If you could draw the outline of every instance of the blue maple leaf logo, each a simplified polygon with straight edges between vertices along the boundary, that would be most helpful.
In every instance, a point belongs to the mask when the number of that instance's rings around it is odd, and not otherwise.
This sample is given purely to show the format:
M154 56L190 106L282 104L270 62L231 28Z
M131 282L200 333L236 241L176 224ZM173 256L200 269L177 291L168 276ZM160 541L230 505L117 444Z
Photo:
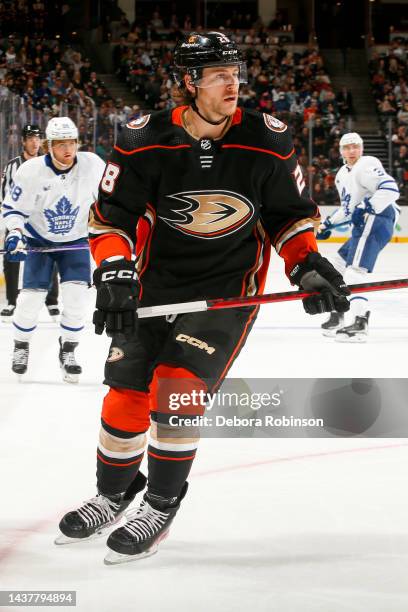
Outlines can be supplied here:
M44 209L44 214L48 222L50 233L65 235L71 231L77 218L80 206L73 209L70 200L64 196L58 201L55 210L49 209Z

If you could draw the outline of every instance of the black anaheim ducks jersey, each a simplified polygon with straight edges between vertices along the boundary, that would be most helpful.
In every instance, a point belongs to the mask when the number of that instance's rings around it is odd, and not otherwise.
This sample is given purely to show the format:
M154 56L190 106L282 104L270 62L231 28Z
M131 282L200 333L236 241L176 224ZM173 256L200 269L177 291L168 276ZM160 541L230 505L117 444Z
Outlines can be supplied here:
M141 298L145 305L205 298L251 295L263 291L271 244L285 260L287 269L304 259L309 251L317 250L313 229L320 219L317 207L307 196L302 173L297 161L288 127L272 116L238 108L226 133L220 140L193 139L183 126L182 114L188 107L178 107L170 111L162 111L131 122L123 130L107 165L100 185L99 198L91 209L90 224L91 247L97 263L113 255L136 253L138 270L142 288Z

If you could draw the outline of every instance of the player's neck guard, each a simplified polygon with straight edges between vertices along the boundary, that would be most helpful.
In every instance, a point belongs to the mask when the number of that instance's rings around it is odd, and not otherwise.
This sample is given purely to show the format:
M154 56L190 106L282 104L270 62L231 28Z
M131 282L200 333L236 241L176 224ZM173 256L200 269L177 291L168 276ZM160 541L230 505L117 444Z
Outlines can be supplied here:
M229 117L228 115L223 118L223 119L216 121L209 120L209 119L202 115L197 106L195 100L192 100L192 101L190 105L193 110L201 119L210 124L215 126L220 125L226 121Z

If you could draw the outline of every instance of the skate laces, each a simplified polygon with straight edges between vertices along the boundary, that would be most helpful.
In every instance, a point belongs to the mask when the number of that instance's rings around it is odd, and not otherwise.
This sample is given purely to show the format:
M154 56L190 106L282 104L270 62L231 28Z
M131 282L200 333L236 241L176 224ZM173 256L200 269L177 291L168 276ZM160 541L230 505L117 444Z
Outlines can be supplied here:
M14 352L13 360L15 365L25 365L28 357L28 349L26 348L16 348Z
M129 511L126 515L127 523L122 527L138 539L142 539L153 535L159 531L165 524L170 514L155 509L147 502L143 500L139 508Z
M62 351L62 362L64 366L76 366L77 364L75 358L74 352L72 351Z
M119 509L119 504L112 501L102 495L99 495L85 502L77 511L79 515L85 522L87 527L94 527L104 523L116 519L116 514Z

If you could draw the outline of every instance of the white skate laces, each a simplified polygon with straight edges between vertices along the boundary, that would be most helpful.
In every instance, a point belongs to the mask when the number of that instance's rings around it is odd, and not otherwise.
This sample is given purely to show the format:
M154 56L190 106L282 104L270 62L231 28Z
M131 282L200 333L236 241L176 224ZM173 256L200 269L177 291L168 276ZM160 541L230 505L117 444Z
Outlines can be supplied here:
M17 365L25 365L27 364L28 356L28 348L16 348L14 352L13 359L14 364Z
M85 504L77 510L78 514L85 523L87 527L96 527L99 525L111 522L115 520L119 509L119 503L116 503L107 498L102 495L99 495L83 503Z
M123 528L139 541L142 541L153 536L160 531L167 521L169 516L169 512L163 512L155 509L145 500L143 500L139 508L129 511L126 515L127 521Z

